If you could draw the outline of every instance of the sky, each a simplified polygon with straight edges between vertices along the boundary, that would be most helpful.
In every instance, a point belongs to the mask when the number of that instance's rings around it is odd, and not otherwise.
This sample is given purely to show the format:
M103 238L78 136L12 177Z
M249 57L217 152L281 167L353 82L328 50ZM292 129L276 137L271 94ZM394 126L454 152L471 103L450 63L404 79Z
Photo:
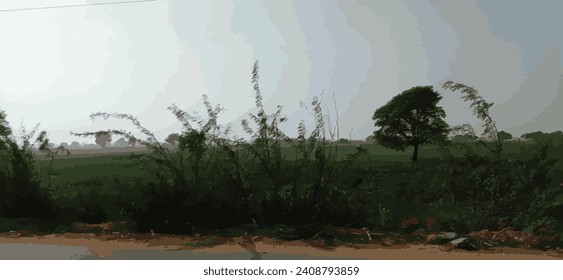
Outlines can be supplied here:
M220 123L231 124L236 135L245 136L239 122L255 111L251 74L253 64L258 59L260 67L260 85L266 109L271 112L280 104L289 120L282 127L288 135L295 136L300 119L310 123L310 114L299 102L307 104L316 96L321 96L333 126L337 120L341 138L366 139L375 129L371 117L376 109L388 102L392 97L414 86L431 85L444 96L440 104L447 113L446 121L452 125L469 123L478 129L479 123L459 94L442 90L440 85L447 80L464 83L477 89L486 100L495 104L491 110L499 128L518 136L526 132L563 130L563 81L563 18L557 14L563 9L563 0L498 0L494 1L410 0L306 0L253 0L158 0L137 3L83 6L49 9L27 9L40 7L107 3L121 0L1 0L0 8L0 109L5 110L11 125L16 131L21 125L29 129L39 123L54 142L93 142L93 139L76 138L69 133L112 128L133 128L123 121L91 120L88 115L97 112L116 112L134 115L162 140L170 133L180 131L181 126L167 107L174 104L189 112L196 111L205 116L201 95L206 94L212 104L219 104L226 109L220 116Z

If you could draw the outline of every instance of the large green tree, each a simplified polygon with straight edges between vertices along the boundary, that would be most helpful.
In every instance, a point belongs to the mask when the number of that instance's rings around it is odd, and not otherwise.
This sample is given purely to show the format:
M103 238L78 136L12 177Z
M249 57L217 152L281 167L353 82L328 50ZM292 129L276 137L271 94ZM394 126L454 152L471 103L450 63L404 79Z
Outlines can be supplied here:
M375 125L379 129L374 132L375 141L387 148L404 151L406 147L410 146L414 147L412 158L412 162L417 162L419 146L426 143L431 143L441 139L445 139L448 131L448 124L444 121L445 115L445 111L437 104L442 98L440 94L433 90L433 86L418 86L402 92L394 97L386 104L375 111L373 118Z

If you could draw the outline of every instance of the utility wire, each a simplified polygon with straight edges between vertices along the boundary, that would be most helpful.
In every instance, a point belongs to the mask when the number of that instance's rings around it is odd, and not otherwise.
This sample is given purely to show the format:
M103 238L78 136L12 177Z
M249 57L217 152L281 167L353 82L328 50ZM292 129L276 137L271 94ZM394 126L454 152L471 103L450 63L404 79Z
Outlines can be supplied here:
M51 9L66 8L80 7L89 6L108 5L123 4L129 4L136 3L149 2L153 2L157 0L136 0L134 1L116 1L112 2L92 3L83 4L67 5L53 6L37 7L25 8L0 10L0 13L7 12L15 12L22 11L39 10Z

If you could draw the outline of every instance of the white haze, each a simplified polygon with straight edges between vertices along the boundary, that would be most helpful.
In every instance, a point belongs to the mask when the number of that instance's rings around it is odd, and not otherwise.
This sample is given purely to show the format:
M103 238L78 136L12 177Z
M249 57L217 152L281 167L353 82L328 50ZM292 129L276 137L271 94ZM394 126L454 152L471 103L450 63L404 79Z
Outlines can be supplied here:
M91 121L88 114L101 111L128 113L136 116L161 138L181 128L174 117L166 108L173 103L187 110L204 112L201 102L201 94L207 94L212 104L220 104L227 109L219 120L229 124L242 136L239 121L255 108L250 74L255 60L260 60L261 87L267 109L271 111L278 105L284 105L283 113L291 118L283 128L290 135L296 135L296 124L308 115L298 104L324 92L324 100L334 122L336 115L334 100L338 111L341 137L363 139L374 131L372 113L396 94L415 85L432 85L444 95L443 103L449 124L477 123L468 107L456 94L442 91L439 86L447 79L462 82L477 88L486 99L496 103L493 112L501 129L518 134L534 130L561 130L561 110L549 109L551 103L560 104L563 97L561 52L563 48L563 36L557 36L555 26L563 26L563 21L552 15L548 21L542 13L563 9L557 1L482 1L407 1L337 0L252 1L158 0L153 2L10 12L0 12L0 32L4 41L0 45L0 108L5 110L12 126L41 124L55 142L85 141L68 135L72 132L129 126L119 121ZM35 7L107 2L111 1L76 1L2 0L0 10ZM511 29L512 24L522 24L537 32L521 34ZM521 23L522 13L532 18ZM503 5L513 5L513 9L501 9Z

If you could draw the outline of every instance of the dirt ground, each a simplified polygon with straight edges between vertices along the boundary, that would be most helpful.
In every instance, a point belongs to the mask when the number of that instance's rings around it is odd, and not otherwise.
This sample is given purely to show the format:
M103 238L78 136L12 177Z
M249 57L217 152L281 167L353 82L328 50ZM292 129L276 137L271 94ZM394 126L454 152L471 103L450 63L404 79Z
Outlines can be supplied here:
M237 255L242 259L363 259L386 260L448 260L452 259L465 260L469 259L482 260L563 260L563 252L560 248L545 251L521 248L500 247L471 251L455 248L450 245L409 244L398 245L377 241L371 241L367 244L341 245L334 247L328 247L316 241L281 241L263 237L255 236L228 238L209 236L192 237L165 235L133 235L117 233L107 234L70 233L59 235L34 236L34 235L23 236L17 233L0 234L0 245L12 244L43 245L69 246L87 248L90 253L90 258L111 258L116 254L124 251L144 253L145 258L164 259L168 258L166 254L177 253L189 253L191 259L198 258L199 253L207 259L230 259ZM136 259L135 255L127 255L132 259ZM147 252L154 254L147 256ZM159 255L153 253L164 253ZM181 255L176 254L176 258Z

